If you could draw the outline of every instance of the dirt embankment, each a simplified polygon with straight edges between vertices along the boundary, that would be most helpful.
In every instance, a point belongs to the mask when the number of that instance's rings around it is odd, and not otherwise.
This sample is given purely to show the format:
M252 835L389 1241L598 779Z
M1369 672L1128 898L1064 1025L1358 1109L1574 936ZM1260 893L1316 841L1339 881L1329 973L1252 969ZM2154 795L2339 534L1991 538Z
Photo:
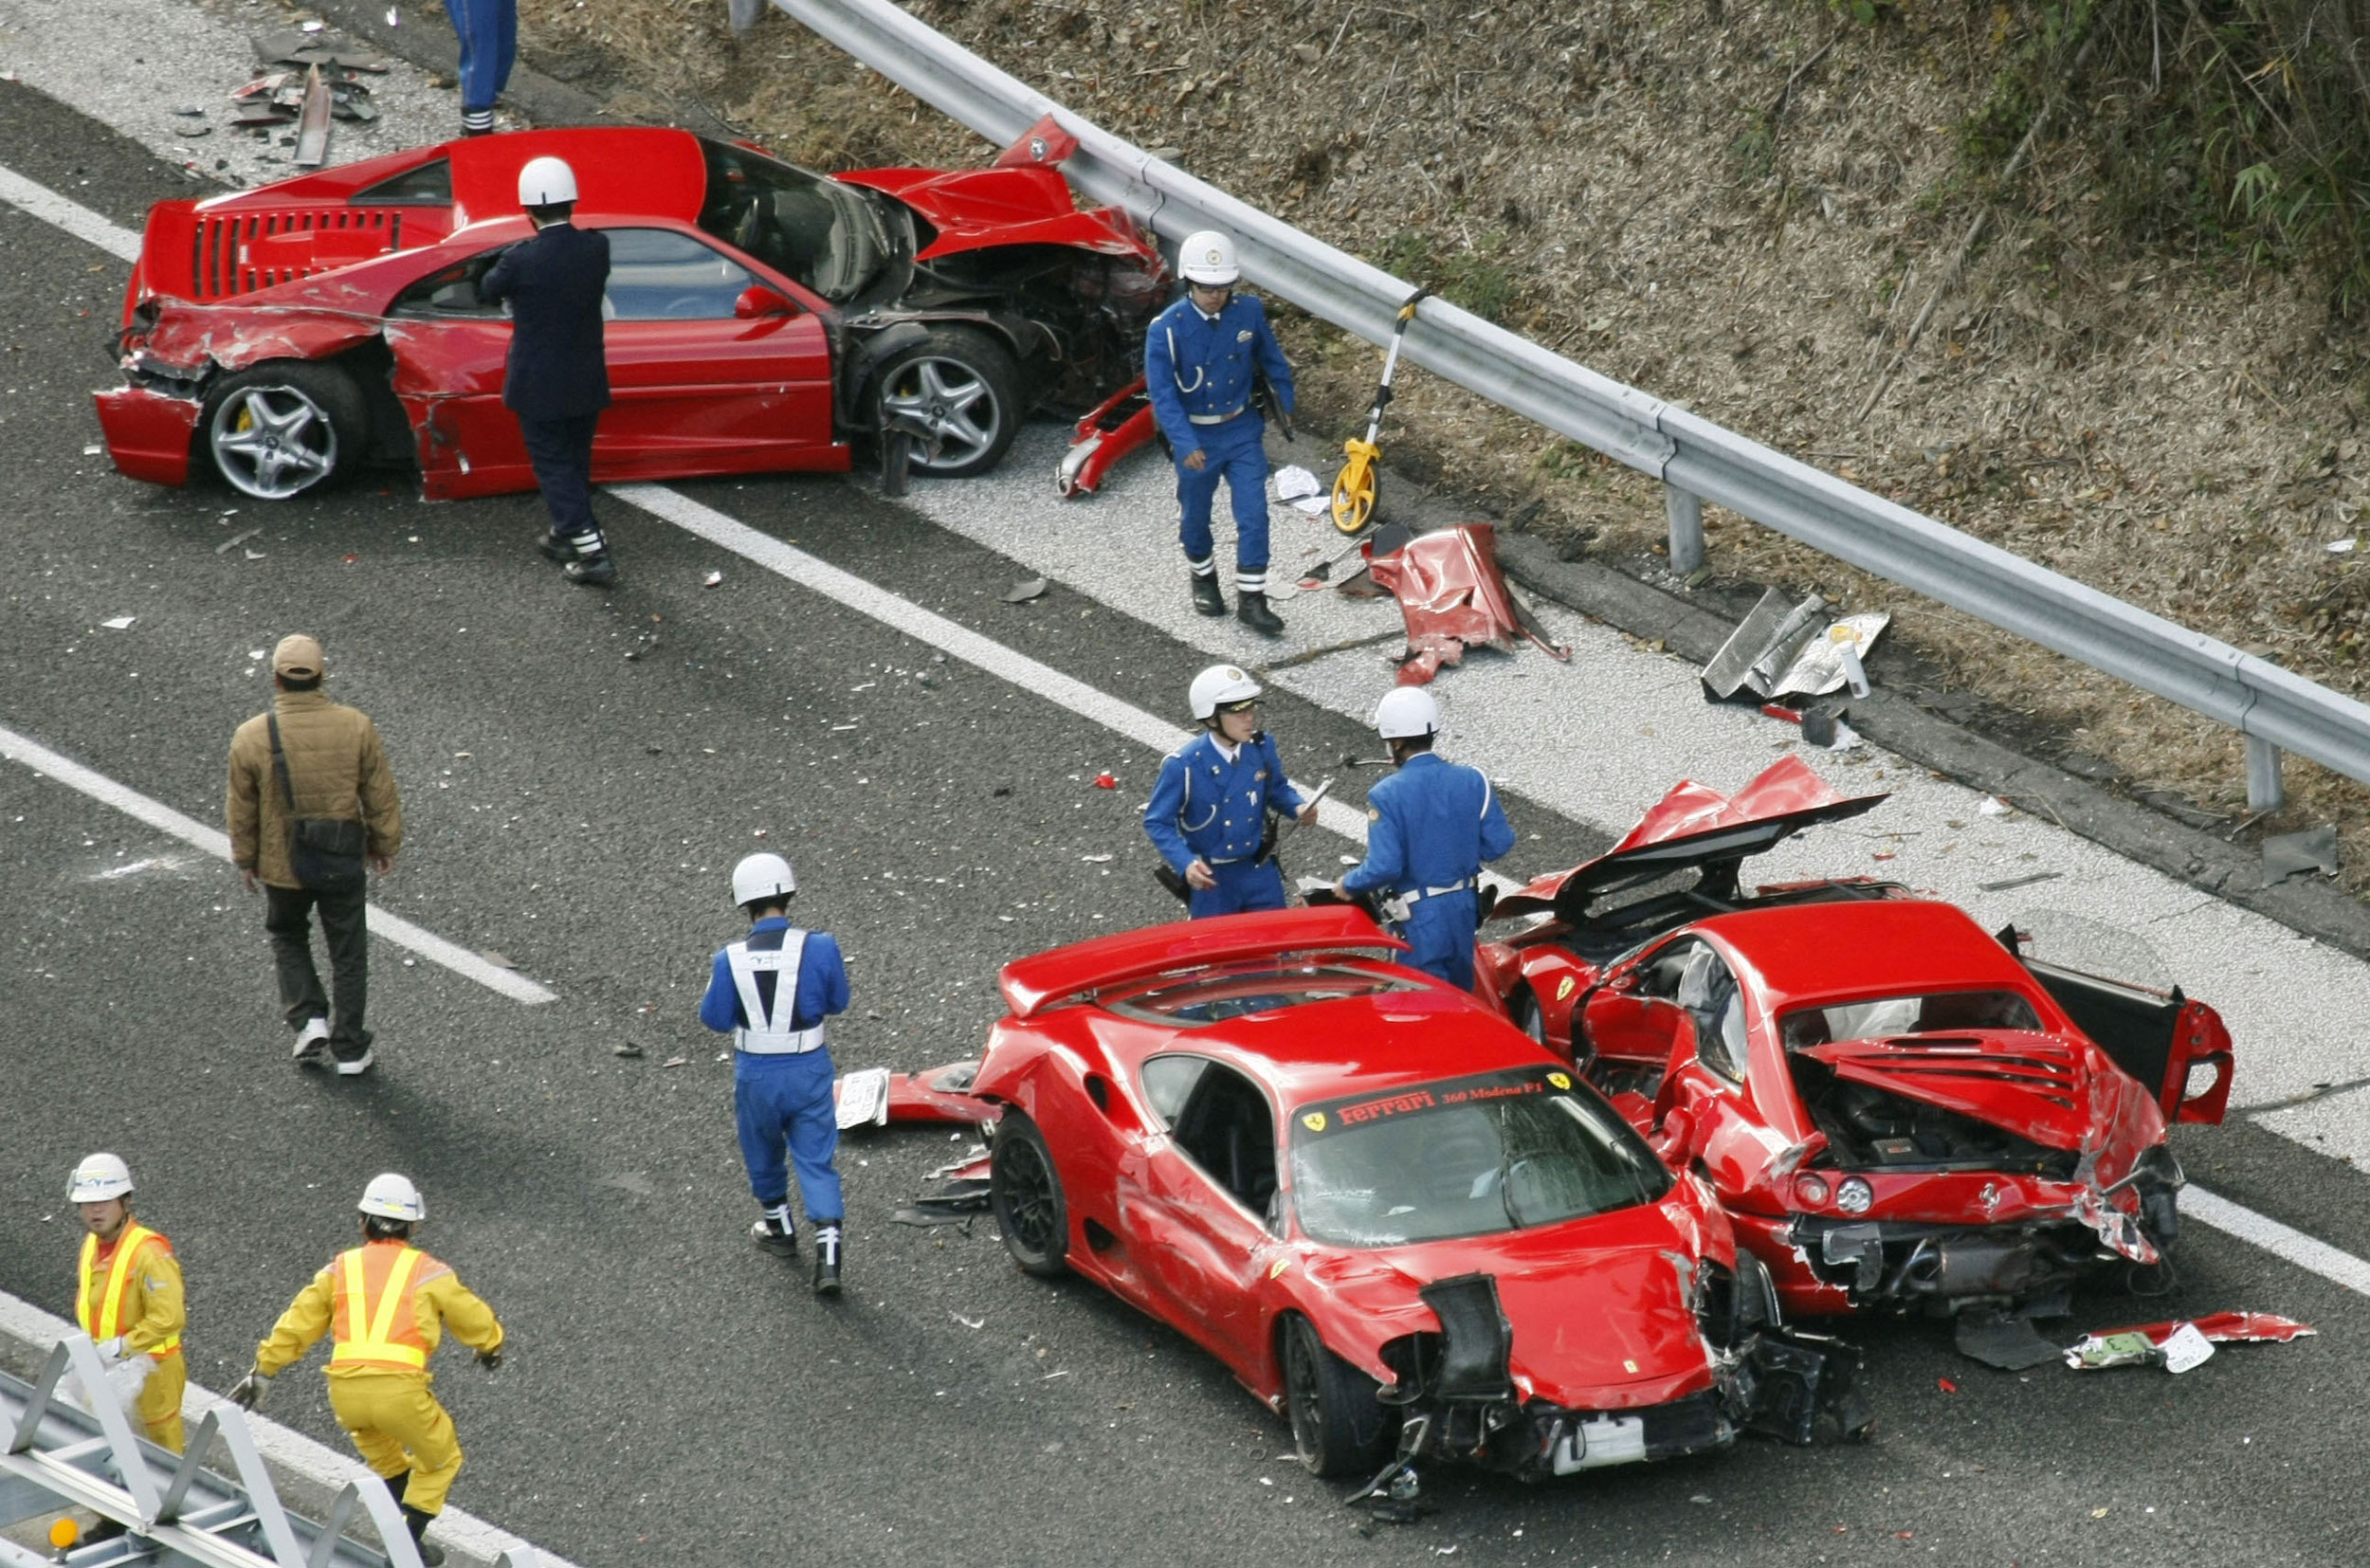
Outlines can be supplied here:
M1822 5L1607 0L1583 8L1340 0L1149 8L1103 0L916 0L914 13L1075 109L1332 243L1436 287L1574 357L2086 582L2347 691L2363 692L2370 454L2359 429L2364 342L2330 319L2324 286L2201 242L2139 242L2114 230L2084 143L2043 134L2004 186L1961 152L2018 40L1991 7L1902 7L1872 27ZM618 111L665 120L710 114L810 166L975 162L982 144L775 12L737 41L717 0L521 0L529 55L601 82ZM2214 726L1715 511L1710 594L1771 581L1895 612L1897 677L2193 820L2244 816L2242 746ZM1655 486L1418 373L1407 376L1385 440L1391 465L1619 564L1652 574L1663 515ZM1286 324L1314 425L1346 431L1364 408L1378 356L1305 319ZM2355 864L2370 871L2370 791L2291 759L2289 808L2258 830L2340 819ZM1996 202L1983 238L1955 265L1970 219ZM2361 551L2328 551L2361 530Z

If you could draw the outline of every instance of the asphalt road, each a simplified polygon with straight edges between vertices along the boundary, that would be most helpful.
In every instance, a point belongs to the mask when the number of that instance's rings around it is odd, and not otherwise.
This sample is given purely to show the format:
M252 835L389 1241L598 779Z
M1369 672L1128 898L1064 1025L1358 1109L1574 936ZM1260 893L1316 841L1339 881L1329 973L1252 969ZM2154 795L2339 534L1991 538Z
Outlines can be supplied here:
M382 902L451 940L504 954L560 998L530 1009L380 945L373 981L379 1071L342 1085L288 1067L257 908L228 868L18 766L0 775L0 1288L69 1311L74 1238L64 1174L92 1147L126 1154L191 1277L192 1377L224 1388L287 1298L348 1236L359 1184L385 1167L415 1175L431 1206L424 1241L504 1314L517 1352L496 1376L457 1363L441 1382L470 1454L455 1500L582 1563L1080 1562L1635 1561L2252 1563L2341 1561L2359 1532L2365 1303L2224 1235L2193 1229L2175 1301L2081 1300L2086 1326L2272 1304L2324 1330L2298 1346L2228 1350L2194 1374L1996 1374L1958 1358L1938 1324L1858 1324L1881 1422L1869 1445L1804 1452L1753 1442L1725 1456L1533 1487L1443 1474L1428 1522L1376 1530L1289 1463L1287 1431L1186 1342L1088 1289L1018 1276L989 1231L902 1230L887 1216L959 1142L922 1129L847 1143L851 1294L829 1306L742 1237L751 1211L731 1134L729 1067L692 1016L710 948L736 933L725 873L751 848L782 848L799 865L801 919L837 933L851 957L857 1004L834 1036L841 1065L912 1067L973 1053L993 1017L995 966L1053 942L1165 917L1135 821L1154 755L622 505L605 510L628 581L610 595L567 588L532 552L533 498L428 507L399 474L268 510L214 486L167 493L113 475L86 395L112 375L96 344L124 285L120 263L0 206L0 431L9 503L0 517L0 722L202 820L217 820L228 732L265 701L257 650L295 629L328 641L332 692L377 718L405 790L410 842ZM1022 608L999 601L1021 566L838 480L690 485L700 499L1130 702L1169 713L1200 655L1064 586ZM186 181L70 110L0 83L0 159L122 222ZM2361 1251L2360 1178L2266 1132L2184 1134L2181 1153L2224 1194ZM1285 696L1270 717L1299 772L1369 745L1347 720ZM1589 831L1517 799L1518 875L1567 864L1598 846ZM339 1442L311 1372L283 1378L270 1413ZM1311 835L1299 854L1315 870L1340 847Z

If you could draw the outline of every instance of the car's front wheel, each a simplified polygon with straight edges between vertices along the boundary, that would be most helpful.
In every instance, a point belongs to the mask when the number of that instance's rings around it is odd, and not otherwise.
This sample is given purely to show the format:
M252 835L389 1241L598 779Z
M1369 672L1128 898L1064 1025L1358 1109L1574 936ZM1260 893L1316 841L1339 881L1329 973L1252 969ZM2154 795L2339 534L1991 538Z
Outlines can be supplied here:
M890 356L874 382L881 430L904 429L912 440L908 465L913 471L941 478L968 477L987 470L999 462L1016 437L1022 418L1018 373L1009 353L983 334L960 328L933 327L923 340Z
M227 482L242 493L260 500L284 501L319 487L358 462L368 447L368 415L362 393L350 377L333 366L282 360L228 375L209 392L200 419L211 462Z
M1395 1438L1395 1424L1377 1398L1377 1384L1323 1346L1312 1322L1295 1313L1285 1319L1282 1331L1285 1403L1298 1458L1315 1475L1323 1479L1366 1478L1375 1474L1391 1455Z
M1044 1279L1064 1274L1069 1237L1066 1200L1049 1147L1033 1121L1016 1108L1007 1108L997 1124L991 1161L990 1189L992 1210L1008 1252L1022 1271Z

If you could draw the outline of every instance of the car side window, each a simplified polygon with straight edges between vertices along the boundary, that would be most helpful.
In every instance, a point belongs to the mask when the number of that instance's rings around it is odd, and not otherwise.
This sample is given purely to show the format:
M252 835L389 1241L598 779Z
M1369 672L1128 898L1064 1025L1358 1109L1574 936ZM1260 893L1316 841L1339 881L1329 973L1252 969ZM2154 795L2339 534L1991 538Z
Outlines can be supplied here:
M1172 1124L1176 1148L1253 1213L1273 1222L1277 1213L1277 1158L1273 1117L1266 1097L1245 1075L1220 1064L1204 1061L1194 1085Z
M501 246L457 262L421 278L401 291L389 307L389 316L410 319L501 319L506 313L501 304L483 301L478 294L478 284L509 246Z
M1146 1103L1164 1126L1173 1131L1190 1095L1205 1068L1212 1065L1207 1058L1189 1055L1167 1055L1149 1059L1140 1069L1140 1080Z
M692 237L670 230L628 228L604 229L611 245L611 262L606 315L619 320L733 319L738 297L757 281L747 269Z
M1741 988L1733 973L1714 949L1700 939L1686 939L1668 945L1640 965L1640 994L1672 1001L1690 1012L1695 1028L1698 1060L1719 1075L1737 1084L1744 1081L1748 1057L1746 1019Z

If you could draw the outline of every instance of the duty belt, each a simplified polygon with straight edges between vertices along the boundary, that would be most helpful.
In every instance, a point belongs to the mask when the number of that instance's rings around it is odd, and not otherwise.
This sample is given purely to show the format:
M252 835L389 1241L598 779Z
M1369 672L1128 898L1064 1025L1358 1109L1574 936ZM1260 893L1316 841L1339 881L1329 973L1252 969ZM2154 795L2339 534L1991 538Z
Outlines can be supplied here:
M1476 885L1476 879L1468 877L1445 885L1411 888L1393 895L1400 901L1412 905L1427 898L1434 898L1471 889Z
M1228 412L1206 414L1192 414L1188 415L1189 423L1199 426L1212 426L1226 423L1241 415L1245 410L1247 404Z

